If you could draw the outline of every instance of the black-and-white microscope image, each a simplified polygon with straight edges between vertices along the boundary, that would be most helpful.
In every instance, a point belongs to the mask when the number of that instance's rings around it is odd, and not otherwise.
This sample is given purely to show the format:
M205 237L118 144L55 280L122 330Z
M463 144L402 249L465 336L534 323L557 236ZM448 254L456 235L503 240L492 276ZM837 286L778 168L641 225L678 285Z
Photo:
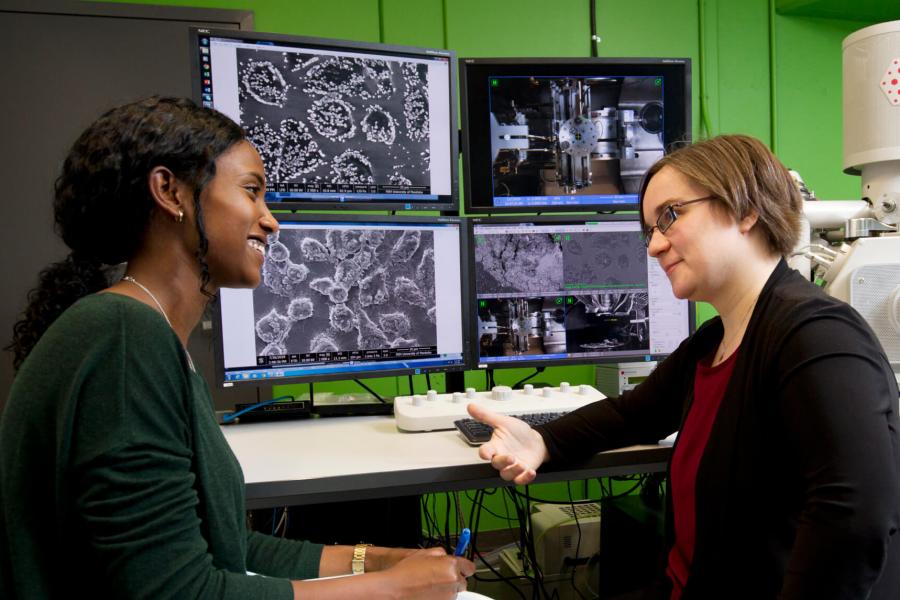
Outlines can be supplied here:
M396 186L429 186L430 154L429 101L427 91L427 66L421 63L237 48L240 121L260 153L270 182L316 184L370 184Z
M529 297L488 299L480 301L477 315L479 331L478 335L480 356L507 356L540 355L564 352L566 347L565 314L565 298L561 296L553 297Z
M548 234L490 234L476 237L475 252L475 268L476 284L479 294L515 294L530 293L546 295L563 293L563 253L559 236Z
M594 294L576 295L577 302L569 308L566 314L566 342L567 350L570 354L608 352L631 350L650 350L648 310L649 296L646 290L640 291L600 293Z
M623 350L649 349L648 293L646 286L647 252L638 232L608 232L601 236L578 232L565 234L563 243L564 265L566 286L575 297L576 302L568 307L566 315L567 349L569 353L608 352Z
M646 288L647 252L638 232L608 232L601 236L589 233L573 232L563 234L562 248L566 289L575 294L579 290L600 290L608 288L638 287L642 289Z
M386 229L311 229L283 229L269 246L263 270L263 283L253 291L258 356L273 356L436 346L434 238L431 231Z

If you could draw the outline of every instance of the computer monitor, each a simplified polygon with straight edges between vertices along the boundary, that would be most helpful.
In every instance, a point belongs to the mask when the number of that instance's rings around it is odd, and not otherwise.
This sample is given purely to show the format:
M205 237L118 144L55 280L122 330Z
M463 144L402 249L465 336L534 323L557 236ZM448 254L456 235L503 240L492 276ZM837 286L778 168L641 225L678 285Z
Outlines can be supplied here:
M367 208L453 212L458 210L458 134L455 103L456 58L453 51L228 30L192 29L190 42L194 97L202 104L216 108L243 126L262 156L267 176L266 200L275 208L298 209Z
M691 127L690 59L586 59L519 59L461 59L460 66L465 198L465 213L560 212L626 210L635 208L641 179L646 170L676 143L690 140Z
M466 263L467 231L460 218L365 215L276 214L281 230L270 238L262 271L262 283L255 289L221 289L216 326L218 381L226 387L241 383L273 384L462 370L466 366L467 348Z
M666 275L655 259L648 257L637 214L623 215L512 217L477 217L470 219L470 301L472 308L471 334L479 368L536 367L564 364L648 361L660 359L675 350L694 328L694 305L674 296Z

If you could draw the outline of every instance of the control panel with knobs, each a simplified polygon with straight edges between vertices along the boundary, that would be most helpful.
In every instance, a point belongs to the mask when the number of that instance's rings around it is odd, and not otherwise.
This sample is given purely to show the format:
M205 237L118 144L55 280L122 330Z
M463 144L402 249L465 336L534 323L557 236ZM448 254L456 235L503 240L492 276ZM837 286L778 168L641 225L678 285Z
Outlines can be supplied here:
M469 417L466 408L468 404L474 403L498 413L515 415L520 414L550 412L569 412L585 405L606 398L603 394L590 385L573 386L563 381L558 387L536 388L529 383L519 390L514 390L508 386L495 386L489 391L477 391L473 388L467 388L465 392L439 393L430 389L425 395L397 396L394 400L394 414L398 429L410 432L445 430L455 429L454 421Z

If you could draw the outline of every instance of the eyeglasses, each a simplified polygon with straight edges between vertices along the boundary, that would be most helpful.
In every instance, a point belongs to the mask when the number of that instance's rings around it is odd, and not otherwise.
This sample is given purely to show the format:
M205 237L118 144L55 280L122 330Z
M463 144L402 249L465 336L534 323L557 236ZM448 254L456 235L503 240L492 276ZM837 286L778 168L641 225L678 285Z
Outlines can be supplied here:
M657 219L655 226L643 229L642 237L647 249L654 233L657 229L660 233L665 233L679 217L675 210L691 204L709 200L717 199L717 196L708 196L700 198L678 202L666 205L662 210Z

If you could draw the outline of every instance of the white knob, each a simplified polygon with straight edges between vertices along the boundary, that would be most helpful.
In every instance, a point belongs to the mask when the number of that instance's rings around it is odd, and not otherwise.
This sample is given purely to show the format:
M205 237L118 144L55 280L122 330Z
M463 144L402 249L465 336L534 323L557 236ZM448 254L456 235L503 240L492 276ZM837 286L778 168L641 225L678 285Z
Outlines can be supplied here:
M588 385L580 385L579 388L579 392L577 392L581 395L589 395L591 392L591 387Z
M548 398L552 396L553 395L553 391L551 387L544 387L542 390L542 396L546 398Z
M532 384L525 384L523 389L526 395L533 395L534 393L534 388Z
M452 396L452 402L455 403L460 403L462 402L464 398L464 394L460 392L454 392Z
M438 393L434 390L428 390L427 393L427 400L430 401L436 401L438 397Z
M495 386L492 390L492 396L493 400L502 401L508 400L512 398L512 389L508 386Z
M560 392L567 393L569 392L570 386L569 382L561 382L559 387L560 391Z
M415 406L421 406L423 405L425 401L425 397L421 395L417 394L412 397L412 404Z
M473 399L477 397L477 393L475 389L476 388L468 387L470 388L466 388L465 393L466 397L470 399Z

